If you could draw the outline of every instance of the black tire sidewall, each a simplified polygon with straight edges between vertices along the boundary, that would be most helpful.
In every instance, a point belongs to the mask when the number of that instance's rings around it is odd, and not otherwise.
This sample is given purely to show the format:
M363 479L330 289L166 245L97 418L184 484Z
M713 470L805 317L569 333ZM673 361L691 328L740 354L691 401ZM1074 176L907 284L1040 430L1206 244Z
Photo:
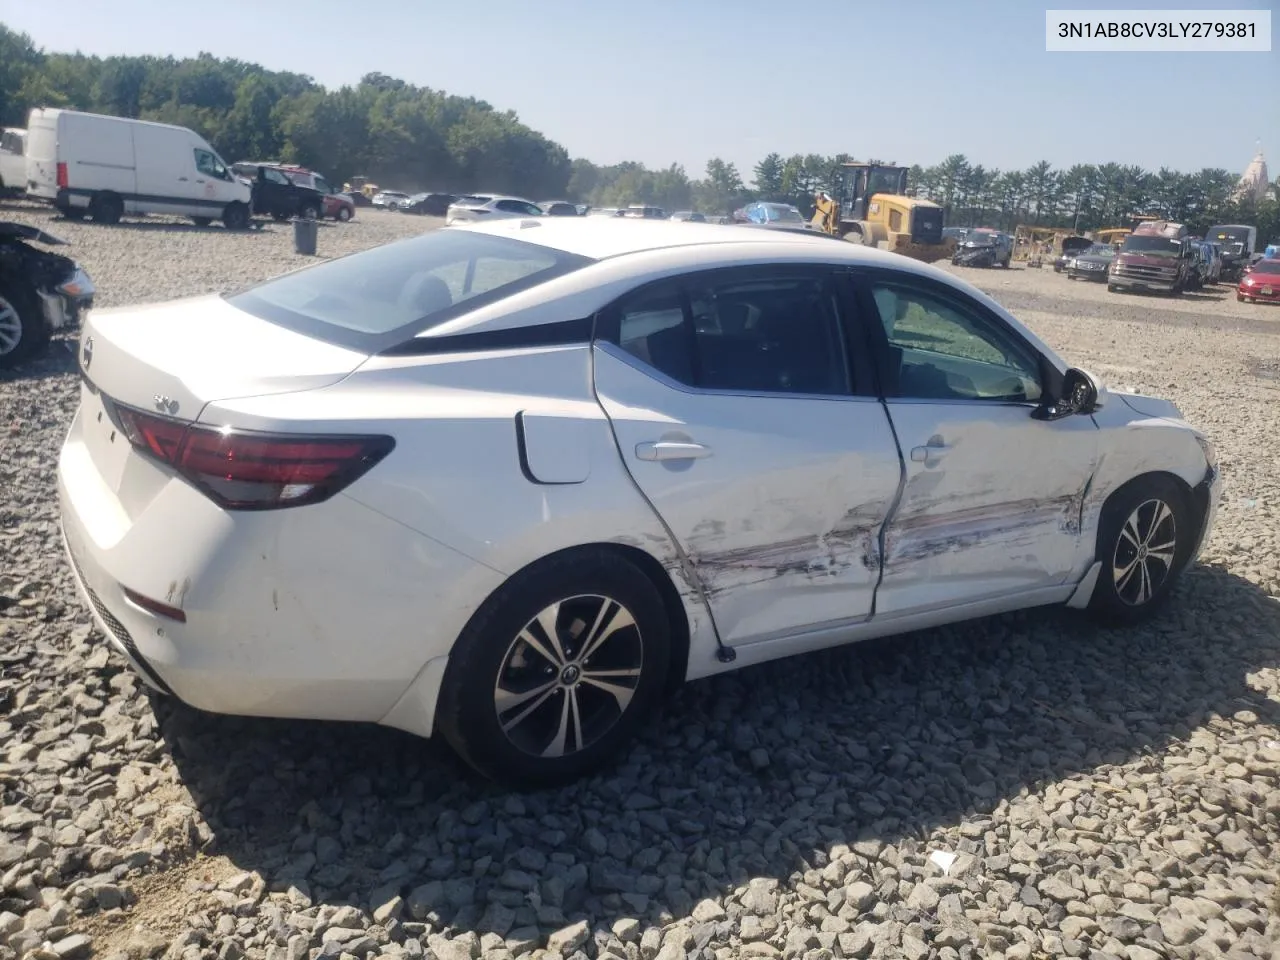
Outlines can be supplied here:
M606 551L584 551L538 564L504 584L477 612L461 634L450 655L440 697L438 728L453 748L475 769L491 779L527 786L541 786L567 782L615 758L659 700L665 687L670 655L669 620L660 593L644 573L623 558ZM510 644L522 628L551 603L584 593L608 596L627 607L639 627L644 647L643 671L630 705L610 730L588 747L563 758L549 759L535 758L515 748L502 733L493 703L493 686Z
M22 331L21 337L16 348L8 353L0 354L0 370L10 368L38 354L49 342L51 334L40 306L38 297L31 291L10 283L0 283L0 298L6 301L17 311Z
M1166 603L1179 575L1185 567L1192 544L1192 515L1187 498L1179 485L1169 477L1153 476L1132 483L1118 492L1104 504L1099 523L1096 558L1102 565L1089 607L1090 611L1103 620L1121 623L1137 622L1153 615ZM1149 601L1141 606L1132 606L1120 599L1115 585L1112 564L1121 529L1129 516L1141 503L1154 498L1162 499L1174 512L1176 547L1173 567Z

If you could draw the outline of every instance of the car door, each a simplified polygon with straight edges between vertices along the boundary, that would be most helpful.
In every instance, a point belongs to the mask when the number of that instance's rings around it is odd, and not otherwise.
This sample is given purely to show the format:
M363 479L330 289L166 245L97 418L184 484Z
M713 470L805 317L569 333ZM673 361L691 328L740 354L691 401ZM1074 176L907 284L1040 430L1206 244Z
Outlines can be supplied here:
M950 285L904 271L860 271L855 280L866 312L880 321L869 326L881 386L907 471L905 488L885 531L883 578L876 596L877 616L921 612L962 603L1031 592L1064 584L1081 561L1080 521L1083 497L1099 457L1098 428L1089 415L1047 421L1032 416L1047 388L1054 390L1061 375L1017 329L976 299Z
M702 272L659 282L636 291L601 316L593 355L597 397L611 420L621 455L634 481L680 545L726 646L792 636L815 626L867 619L879 571L879 532L901 481L901 467L886 413L872 394L868 351L851 349L844 325L845 304L827 268L761 265L744 270Z

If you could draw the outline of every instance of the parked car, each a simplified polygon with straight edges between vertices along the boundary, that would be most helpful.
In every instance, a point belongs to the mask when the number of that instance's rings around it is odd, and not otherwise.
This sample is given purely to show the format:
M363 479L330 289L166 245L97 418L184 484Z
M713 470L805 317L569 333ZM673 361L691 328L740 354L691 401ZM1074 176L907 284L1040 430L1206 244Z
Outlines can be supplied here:
M609 207L594 207L589 209L587 215L595 217L618 217L622 211L617 208Z
M1166 221L1148 221L1140 224L1125 238L1108 274L1108 289L1112 292L1118 291L1161 292L1176 296L1195 283L1198 272L1198 260L1185 225Z
M21 128L2 128L0 132L0 196L22 194L27 189L26 152L25 146L27 131Z
M1258 251L1257 226L1237 224L1212 225L1205 234L1206 239L1220 244L1223 263L1221 275L1223 279L1230 281L1238 281L1244 272L1244 268L1252 261Z
M651 219L666 219L666 213L662 208L654 206L636 204L632 204L619 212L619 215L628 218Z
M402 204L409 200L409 195L402 192L394 191L381 191L372 198L372 205L378 208L392 210L398 210Z
M759 201L747 204L734 213L734 219L746 222L762 224L781 223L792 224L813 230L812 225L808 223L796 206L789 204Z
M362 191L356 190L343 191L343 195L348 197L355 207L372 207L372 201L370 197Z
M1089 248L1070 259L1066 272L1070 280L1083 279L1099 282L1106 282L1109 270L1116 254L1114 247L1104 243L1094 243Z
M545 201L537 204L545 216L580 216L577 206L566 201Z
M42 353L54 332L75 327L92 305L95 289L87 273L72 259L32 245L63 246L65 242L33 226L0 221L0 370L11 368Z
M1245 302L1259 302L1263 301L1280 302L1280 259L1263 259L1254 263L1239 281L1237 288L1237 300Z
M956 248L951 260L952 264L974 267L994 267L998 265L1006 269L1010 266L1013 250L1013 238L1004 232L983 228L968 230L963 239Z
M189 217L202 226L220 218L229 229L242 229L249 225L251 193L203 138L185 127L50 108L32 109L27 126L27 194L51 203L68 219L81 219L87 214L97 223L114 224L127 214L170 214Z
M990 297L934 266L816 234L734 227L692 233L686 224L546 217L441 229L284 275L238 293L91 313L84 327L81 400L59 457L58 485L69 568L100 630L149 685L201 710L378 723L445 739L481 773L521 783L563 782L614 758L672 684L833 645L1050 603L1086 609L1108 622L1135 623L1157 612L1211 530L1220 486L1213 446L1166 400L1108 390L1066 361Z
M1055 259L1053 267L1055 272L1060 273L1067 269L1072 258L1098 245L1085 237L1073 236L1063 238L1059 255Z
M352 219L355 213L355 204L350 197L336 189L321 175L296 165L282 165L281 169L296 184L316 190L321 195L323 216L344 222Z
M458 199L456 195L441 193L428 193L415 194L402 204L400 208L402 212L424 215L437 216L444 216L447 212L449 205Z
M697 222L702 223L706 222L706 217L701 213L694 211L679 211L671 215L670 220L680 222Z
M520 217L543 216L543 210L535 204L522 198L483 194L462 196L449 206L446 212L446 225L462 222Z
M258 214L269 216L278 221L284 221L294 217L322 219L324 207L324 195L314 188L296 183L284 169L275 165L259 164L248 167L252 170L251 179L246 180L251 185L253 211Z

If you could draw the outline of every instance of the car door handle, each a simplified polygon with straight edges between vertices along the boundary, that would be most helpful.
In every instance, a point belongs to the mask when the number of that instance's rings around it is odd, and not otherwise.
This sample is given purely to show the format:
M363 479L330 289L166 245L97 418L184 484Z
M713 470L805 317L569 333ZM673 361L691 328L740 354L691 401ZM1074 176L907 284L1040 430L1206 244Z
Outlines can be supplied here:
M184 176L178 178L179 181L183 181L184 182L188 180L188 178Z
M711 449L704 445L692 442L664 441L656 442L643 442L636 445L635 452L637 458L646 461L664 461L705 458L711 455Z
M928 466L932 465L944 456L948 448L944 444L932 444L914 447L910 452L911 460L918 463L922 463Z

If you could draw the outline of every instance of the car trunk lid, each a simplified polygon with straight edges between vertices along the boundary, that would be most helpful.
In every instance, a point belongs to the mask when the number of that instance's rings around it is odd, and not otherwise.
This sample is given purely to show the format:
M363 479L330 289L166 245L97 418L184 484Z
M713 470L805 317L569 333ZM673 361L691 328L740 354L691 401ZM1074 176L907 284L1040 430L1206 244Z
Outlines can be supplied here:
M84 377L97 389L118 403L180 419L195 420L210 401L317 389L340 381L368 358L365 353L323 342L258 318L236 308L218 296L205 296L159 304L96 312L87 319L81 338L80 364Z

